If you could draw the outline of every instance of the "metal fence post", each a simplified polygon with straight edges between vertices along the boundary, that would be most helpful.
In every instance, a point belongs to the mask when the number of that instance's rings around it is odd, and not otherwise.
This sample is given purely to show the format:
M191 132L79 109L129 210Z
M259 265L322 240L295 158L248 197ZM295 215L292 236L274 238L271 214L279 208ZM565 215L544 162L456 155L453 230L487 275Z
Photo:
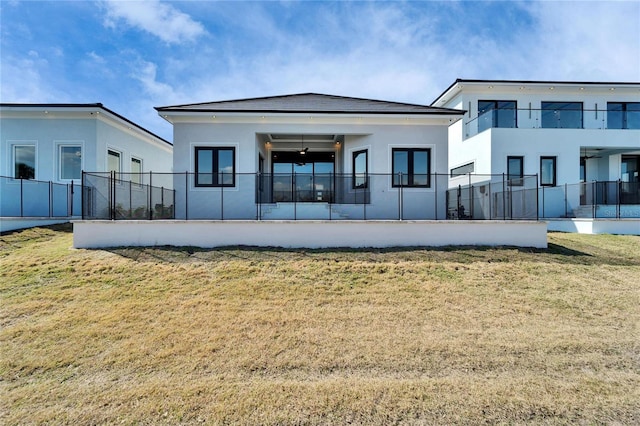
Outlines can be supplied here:
M536 174L536 221L538 221L540 219L539 214L539 193L537 188L539 187L539 177L537 173Z
M489 177L488 190L488 198L489 220L493 219L492 218L492 197L491 186L492 188L491 176Z
M616 198L616 218L620 220L621 214L621 199L622 183L621 179L618 179L617 183Z
M85 189L85 173L86 172L82 171L81 178L81 219L84 220L85 218Z
M73 187L74 183L72 179L70 186L67 183L67 195L68 199L67 208L68 208L67 212L67 216L72 216L73 210L73 195L74 191Z
M23 178L20 178L20 217L23 217L24 215L23 209L24 211L23 204Z
M564 202L565 218L568 217L568 192L567 183L565 183L564 188ZM579 184L580 188L582 189L581 184Z
M50 218L53 217L53 182L51 181L49 181L49 189L48 187L49 195L49 216Z
M462 190L461 185L458 185L456 196L456 216L458 220L459 220L463 219L460 217L461 210L461 206L460 202L461 200Z
M399 218L400 221L403 220L403 176L402 172L399 172L400 187L398 197L399 206L398 210Z
M596 184L596 180L592 181L592 197L593 201L592 208L592 218L595 218L596 214L597 197L596 190L597 189Z
M220 220L224 220L224 186L220 186L220 190L221 204L220 206L221 210Z
M435 199L434 200L435 216L435 220L438 220L438 191L437 178L438 174L436 172L434 175Z
M185 171L185 192L184 190L185 196L185 220L188 220L188 195L189 191L188 178L188 171Z
M152 175L152 171L149 171L149 187L148 208L148 214L149 220L153 220L153 209L152 211L153 203L152 196L153 192Z
M506 220L506 196L505 179L505 175L506 174L502 173L502 188L503 208L503 220Z

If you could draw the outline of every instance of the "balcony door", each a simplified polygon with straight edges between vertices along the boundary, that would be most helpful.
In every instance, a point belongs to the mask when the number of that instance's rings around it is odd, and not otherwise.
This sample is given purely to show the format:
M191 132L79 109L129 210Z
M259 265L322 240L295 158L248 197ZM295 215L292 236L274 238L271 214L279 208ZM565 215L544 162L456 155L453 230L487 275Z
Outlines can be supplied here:
M307 151L303 153L295 151L278 151L272 153L272 170L273 202L331 202L333 198L335 162L335 154L331 152L319 152Z

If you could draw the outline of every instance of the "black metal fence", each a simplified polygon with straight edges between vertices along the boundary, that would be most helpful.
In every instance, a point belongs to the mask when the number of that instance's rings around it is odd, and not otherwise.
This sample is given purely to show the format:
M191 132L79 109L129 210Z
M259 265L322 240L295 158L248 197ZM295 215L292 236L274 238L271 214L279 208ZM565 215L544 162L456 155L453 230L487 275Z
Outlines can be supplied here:
M57 183L50 181L42 181L30 179L18 179L10 177L0 176L0 217L47 218L66 218L81 215L81 187L79 182L72 181L67 184Z
M554 187L540 187L539 193L540 217L545 218L636 218L640 218L640 182L626 182L619 180L617 181L596 181L562 185Z
M461 182L458 186L447 191L447 218L462 220L538 220L538 175L527 175L516 178L510 178L505 174L497 175L468 174L456 177L452 180Z
M447 190L450 176L446 174L370 174L359 176L343 174L281 174L237 173L232 176L185 172L181 173L148 173L141 174L103 173L83 173L83 218L116 220L125 219L236 220L407 220L482 219L536 219L538 210L536 185L537 176L526 176L516 179L509 179L503 175L474 175L467 178L470 184Z
M175 218L174 206L175 202L175 192L172 188L172 181L166 179L166 174L142 173L119 173L115 172L95 173L82 172L82 219L135 220L170 219ZM154 180L160 184L168 182L169 186L158 186L153 184Z

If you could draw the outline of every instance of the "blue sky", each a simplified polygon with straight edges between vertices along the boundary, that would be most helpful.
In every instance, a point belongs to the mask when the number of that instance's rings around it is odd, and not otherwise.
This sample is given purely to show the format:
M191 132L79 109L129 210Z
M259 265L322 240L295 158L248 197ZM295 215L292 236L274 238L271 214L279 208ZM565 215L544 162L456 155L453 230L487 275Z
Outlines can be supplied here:
M640 81L640 1L593 1L495 2L481 1L305 2L105 1L22 1L0 0L0 101L34 103L100 103L171 141L171 126L157 115L153 106L308 92L313 92L428 104L457 78L488 79L603 81Z

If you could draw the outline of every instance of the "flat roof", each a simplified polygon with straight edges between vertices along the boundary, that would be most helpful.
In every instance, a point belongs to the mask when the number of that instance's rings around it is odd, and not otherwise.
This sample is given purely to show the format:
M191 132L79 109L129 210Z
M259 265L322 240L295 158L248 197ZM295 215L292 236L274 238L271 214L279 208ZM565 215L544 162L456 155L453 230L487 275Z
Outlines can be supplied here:
M573 81L551 80L506 80L498 79L494 80L472 79L464 79L458 78L435 99L431 103L432 106L453 89L456 85L463 84L485 84L530 85L548 85L583 86L627 86L631 87L636 86L640 87L640 82L606 82L584 81Z

